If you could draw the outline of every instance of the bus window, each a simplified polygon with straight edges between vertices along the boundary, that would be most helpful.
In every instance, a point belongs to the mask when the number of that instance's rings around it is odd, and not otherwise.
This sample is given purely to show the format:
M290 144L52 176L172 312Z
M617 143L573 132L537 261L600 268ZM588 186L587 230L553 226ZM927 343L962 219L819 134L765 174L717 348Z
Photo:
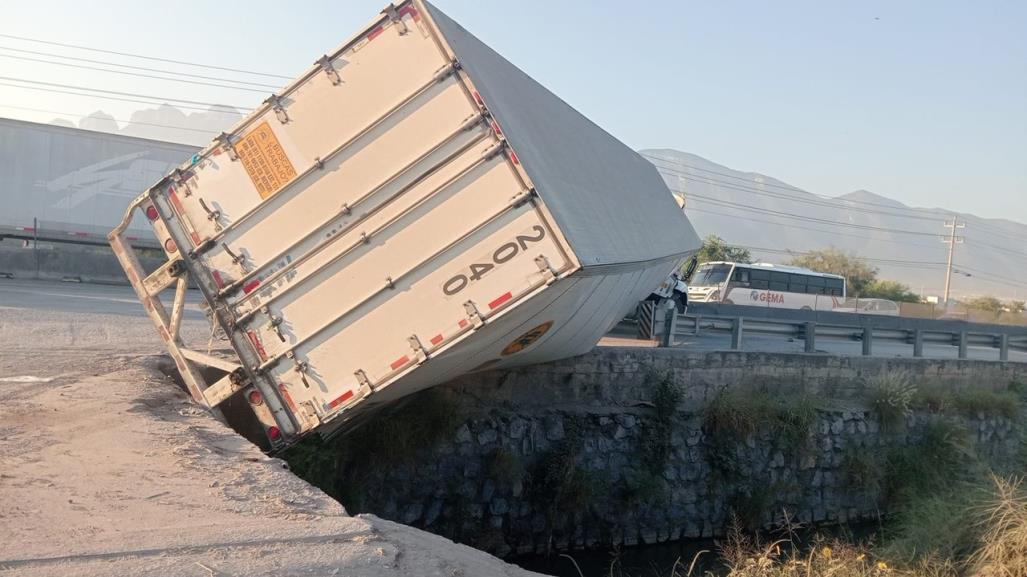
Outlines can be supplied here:
M787 292L788 288L788 284L783 282L775 282L773 281L769 283L769 289L773 291Z
M732 268L732 264L704 264L698 268L690 284L692 286L713 286L718 285L727 280Z
M827 294L834 296L844 296L844 281L841 279L831 278L826 279L827 285Z
M790 275L788 273L772 271L770 277L770 281L773 283L779 283L787 285L788 284ZM773 290L779 290L778 288Z
M811 284L806 287L806 294L825 294L825 286L815 286Z
M789 281L789 292L804 293L806 292L807 276L799 274L791 274Z
M760 280L752 279L750 282L750 288L755 289L765 290L769 289L769 280Z
M750 273L749 269L740 268L736 268L732 275L731 280L731 285L748 287L750 284Z
M823 277L816 276L808 277L807 282L808 286L815 287L822 287L826 286L826 279Z

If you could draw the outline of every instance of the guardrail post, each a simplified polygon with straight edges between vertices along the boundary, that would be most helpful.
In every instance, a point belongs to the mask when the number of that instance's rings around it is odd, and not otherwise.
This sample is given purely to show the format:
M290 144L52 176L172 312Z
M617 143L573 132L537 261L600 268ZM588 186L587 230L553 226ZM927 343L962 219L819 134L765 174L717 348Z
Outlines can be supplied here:
M958 359L966 359L968 355L968 334L965 330L959 332L958 339Z
M918 358L923 356L923 332L920 328L913 330L913 356Z
M700 329L701 318L701 314L696 314L694 317L694 335L697 336L699 335Z
M872 351L873 329L871 326L864 326L862 334L862 352L863 356L872 356Z
M1004 333L999 335L999 361L1008 361L1009 351L1009 335Z
M816 350L815 340L816 322L805 322L804 336L805 344L804 349L806 353L814 353Z
M743 317L738 317L734 319L732 327L731 344L732 350L740 350L742 341L743 331Z
M660 347L669 347L673 346L677 315L676 308L672 305L670 308L666 309L664 316L663 330L661 337Z

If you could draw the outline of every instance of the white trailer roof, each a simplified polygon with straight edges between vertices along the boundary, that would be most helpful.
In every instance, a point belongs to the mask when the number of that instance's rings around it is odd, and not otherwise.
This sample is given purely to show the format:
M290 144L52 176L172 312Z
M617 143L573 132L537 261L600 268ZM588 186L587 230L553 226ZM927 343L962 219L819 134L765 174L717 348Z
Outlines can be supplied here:
M701 241L654 166L624 144L599 127L479 40L436 7L425 2L433 19L484 100L532 180L538 194L549 208L583 267L649 261L691 252L701 247Z

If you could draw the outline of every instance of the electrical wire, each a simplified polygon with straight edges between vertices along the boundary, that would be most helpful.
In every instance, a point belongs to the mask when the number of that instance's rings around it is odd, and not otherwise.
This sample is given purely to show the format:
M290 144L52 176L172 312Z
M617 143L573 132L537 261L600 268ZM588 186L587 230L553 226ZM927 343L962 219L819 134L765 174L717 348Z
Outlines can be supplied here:
M89 59L72 56L63 55L55 53L22 49L4 46L0 46L0 50L4 50L40 56L54 57L81 62L106 65L119 67L147 72L154 72L174 75L207 80L221 81L275 89L281 86L220 77L208 76L162 69L157 69L113 62L109 61Z
M112 96L94 95L55 89L27 86L0 82L0 86L4 86L23 89L53 93L64 94L107 100L136 103L152 106L158 106L164 103L159 101L153 102L149 101ZM234 110L210 110L210 108L206 108L191 106L183 104L175 104L174 107L181 110L190 110L242 116L244 113Z
M0 33L0 37L76 49L153 61L197 67L230 72L290 80L293 78L289 76L218 66L163 58L84 46L45 40L34 38Z
M136 72L113 70L80 64L65 63L48 60L29 57L6 54L0 54L0 57L47 64L69 67L84 70L90 70L142 78L154 79L167 81L220 88L225 89L260 93L267 94L266 90L241 86L234 86L203 81L180 78L172 78Z
M171 129L197 132L209 135L220 132L216 130L201 129L152 123L114 118L110 118L110 120L124 123L131 126L137 125ZM62 115L65 116L71 116L81 118L89 118L91 115L84 115L65 112L34 108L3 104L0 104L0 108L8 108ZM101 120L107 120L106 118Z
M189 100L167 97L124 92L92 88L56 83L45 82L11 77L0 76L0 81L9 81L20 82L44 86L69 89L115 95L139 98L146 98L156 100L162 100L168 102L176 102L199 106L204 106L212 108L216 108L228 106L233 108L242 109L248 109L253 107L247 107L235 105L216 104L207 102Z
M735 183L731 183L700 175L689 174L668 166L657 166L661 171L670 172L692 181L707 184L716 183L729 188L761 194L778 198L822 206L860 212L873 213L922 220L937 221L938 217L904 215L883 211L878 211L849 206L841 206L831 203L854 203L888 208L892 210L902 210L930 214L932 210L849 199L834 198L808 192L790 185L773 183L755 183L750 178L680 163L676 161L642 153L642 156L650 160L685 168L740 180L749 184L783 189L802 193L828 203L814 201L813 199L795 197L751 187L743 187ZM973 229L997 236L1017 241L1027 242L1027 238L996 230L977 223ZM976 216L962 214L943 209L937 209L947 217L956 217L980 219Z
M864 230L872 230L897 234L935 237L939 236L938 234L897 229L837 221L815 217L797 215L749 205L722 200L694 193L685 193L684 191L671 189L675 192L700 199L713 204L763 214L772 214L784 218L802 221L814 222Z
M728 218L770 224L776 226L817 232L834 236L843 236L903 246L909 246L925 248L942 248L941 245L929 245L905 241L901 242L889 239L815 228L806 227L789 223L785 223L725 213L706 209L690 207L685 207L687 212L695 211L712 214Z

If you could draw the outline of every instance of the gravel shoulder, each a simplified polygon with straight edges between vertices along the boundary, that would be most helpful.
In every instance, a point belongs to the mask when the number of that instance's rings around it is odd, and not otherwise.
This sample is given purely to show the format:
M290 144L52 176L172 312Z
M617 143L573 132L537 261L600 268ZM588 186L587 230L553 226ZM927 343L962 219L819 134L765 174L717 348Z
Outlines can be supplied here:
M367 575L536 576L481 552L428 533L366 515L349 516L342 506L288 471L284 462L267 456L190 401L161 370L160 344L145 318L12 307L0 302L0 520L6 532L0 543L0 575L97 577L110 575L201 576ZM203 320L188 321L183 329L197 337L207 334Z

